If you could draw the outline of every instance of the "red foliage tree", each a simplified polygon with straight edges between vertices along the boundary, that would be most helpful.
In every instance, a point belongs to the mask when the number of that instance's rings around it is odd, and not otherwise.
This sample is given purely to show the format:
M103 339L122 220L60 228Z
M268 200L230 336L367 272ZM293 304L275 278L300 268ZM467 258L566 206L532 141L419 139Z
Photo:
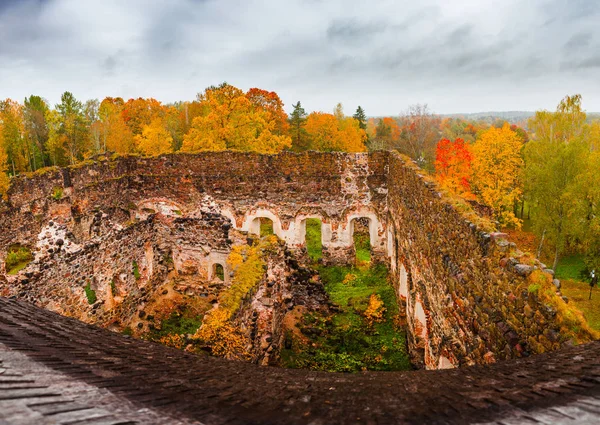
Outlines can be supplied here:
M453 142L444 138L439 141L436 148L436 157L435 161L436 177L438 181L443 187L468 198L472 198L471 187L470 182L472 174L472 167L473 155L469 146L463 139L458 138Z

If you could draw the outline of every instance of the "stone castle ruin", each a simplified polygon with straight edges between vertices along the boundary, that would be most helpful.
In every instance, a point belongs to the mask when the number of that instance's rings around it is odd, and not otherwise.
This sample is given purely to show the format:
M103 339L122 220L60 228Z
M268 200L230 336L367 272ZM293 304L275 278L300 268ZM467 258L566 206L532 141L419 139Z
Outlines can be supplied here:
M216 306L219 292L231 285L232 271L227 260L233 246L251 243L260 231L261 218L272 220L274 234L281 240L269 254L260 286L245 299L234 317L252 341L252 362L271 365L282 345L285 317L296 305L315 310L330 306L322 286L299 261L305 253L306 220L320 219L324 263L347 264L354 260L353 228L360 222L367 225L373 260L389 264L392 283L407 321L408 346L413 366L434 369L487 363L549 351L593 339L593 332L565 310L565 302L552 284L552 271L534 260L525 262L522 254L500 234L484 231L448 202L409 160L389 151L366 154L316 153L265 155L246 153L223 152L192 155L177 154L151 158L102 158L70 168L56 168L15 179L0 213L0 256L4 261L9 251L21 246L32 252L32 261L15 274L4 273L0 282L0 296L14 297L80 320L117 330L128 327L135 333L148 329L151 306L183 293L201 300L205 312Z

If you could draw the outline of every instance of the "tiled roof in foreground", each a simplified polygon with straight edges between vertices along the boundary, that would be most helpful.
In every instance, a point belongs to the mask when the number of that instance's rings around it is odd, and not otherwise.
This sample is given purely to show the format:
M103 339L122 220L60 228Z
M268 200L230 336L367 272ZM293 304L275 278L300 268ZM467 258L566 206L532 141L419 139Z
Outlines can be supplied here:
M341 374L262 367L210 357L200 357L152 343L131 339L21 302L0 298L0 425L19 424L123 425L128 424L361 424L428 423L571 424L600 423L600 342L568 348L560 351L491 365L449 370L405 372L366 372L358 374Z

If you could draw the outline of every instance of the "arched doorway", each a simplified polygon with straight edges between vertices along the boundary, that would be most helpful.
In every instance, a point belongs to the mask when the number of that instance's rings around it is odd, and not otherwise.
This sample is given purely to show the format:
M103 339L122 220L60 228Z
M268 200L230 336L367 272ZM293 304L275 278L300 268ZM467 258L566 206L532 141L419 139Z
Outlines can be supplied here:
M215 263L214 265L213 263L213 270L212 277L213 279L217 279L221 281L225 281L225 273L223 265L219 263Z

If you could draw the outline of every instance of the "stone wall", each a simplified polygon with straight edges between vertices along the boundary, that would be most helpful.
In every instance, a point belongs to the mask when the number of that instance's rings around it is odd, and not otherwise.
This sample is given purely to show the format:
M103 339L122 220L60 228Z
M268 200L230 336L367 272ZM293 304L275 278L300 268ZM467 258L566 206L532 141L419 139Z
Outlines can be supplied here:
M353 253L352 229L354 218L369 217L373 252L380 257L385 254L385 234L387 167L388 156L384 153L368 154L313 153L298 154L286 153L275 156L228 152L195 155L177 154L154 158L127 157L112 161L107 159L62 170L51 170L26 178L15 179L9 192L9 201L0 217L0 228L12 230L0 236L0 247L18 241L24 244L32 241L56 210L72 209L74 215L85 216L98 209L109 213L114 220L123 224L162 203L162 209L194 218L200 210L211 211L231 219L234 228L252 233L258 233L259 218L265 217L273 220L275 233L291 247L299 247L304 243L306 218L322 219L323 244L326 256L332 262L346 262ZM52 198L56 188L61 188L64 198L59 200ZM69 211L58 211L63 215L69 215Z
M485 363L553 350L573 343L569 329L564 328L555 307L542 301L530 287L526 277L536 269L546 277L553 272L537 261L530 265L518 264L518 259L511 257L510 249L515 248L498 233L489 234L480 230L447 202L443 201L435 185L427 181L414 165L397 155L391 154L389 163L388 226L393 279L399 299L405 301L409 332L409 347L413 363L418 366L433 369ZM555 288L550 285L553 304L564 303L559 293L553 294ZM592 339L593 335L586 330L576 330L584 341Z

